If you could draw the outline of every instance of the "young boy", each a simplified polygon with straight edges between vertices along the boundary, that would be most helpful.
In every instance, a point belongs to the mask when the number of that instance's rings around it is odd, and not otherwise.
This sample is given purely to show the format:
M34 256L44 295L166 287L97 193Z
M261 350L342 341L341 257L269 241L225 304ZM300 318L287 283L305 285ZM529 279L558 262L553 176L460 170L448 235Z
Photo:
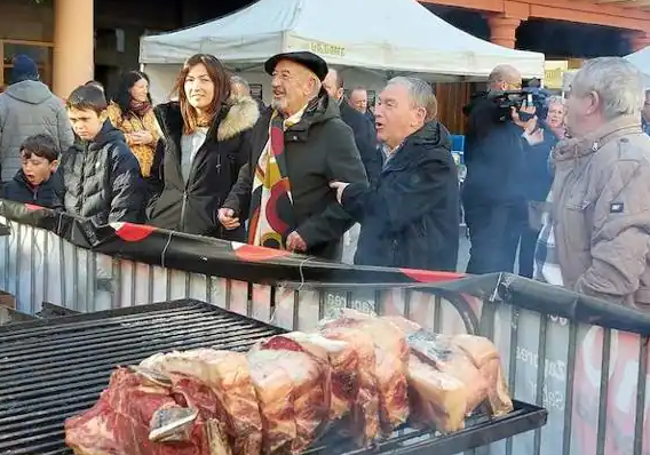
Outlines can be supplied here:
M104 120L104 111L108 107L103 92L95 86L80 86L71 93L66 103L67 111L75 135L76 143L62 155L60 169L63 185L63 202L65 210L73 214L92 219L96 224L105 224L113 222L142 222L145 190L138 161L129 148L122 133L113 127L109 120Z
M20 149L21 168L12 180L5 183L2 189L2 198L18 202L32 204L53 209L60 208L61 204L58 193L60 190L58 177L53 177L58 165L58 154L57 144L51 136L44 134L38 134L29 137L22 142Z

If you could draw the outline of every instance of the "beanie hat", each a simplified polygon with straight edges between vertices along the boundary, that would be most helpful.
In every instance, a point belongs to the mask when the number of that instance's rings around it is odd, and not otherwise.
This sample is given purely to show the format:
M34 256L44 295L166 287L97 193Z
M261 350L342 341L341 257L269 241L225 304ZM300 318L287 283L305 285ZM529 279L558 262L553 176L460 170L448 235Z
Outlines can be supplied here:
M20 53L19 55L15 56L13 60L13 67L11 75L11 79L12 83L21 82L27 80L39 80L39 75L38 68L34 61L29 57Z

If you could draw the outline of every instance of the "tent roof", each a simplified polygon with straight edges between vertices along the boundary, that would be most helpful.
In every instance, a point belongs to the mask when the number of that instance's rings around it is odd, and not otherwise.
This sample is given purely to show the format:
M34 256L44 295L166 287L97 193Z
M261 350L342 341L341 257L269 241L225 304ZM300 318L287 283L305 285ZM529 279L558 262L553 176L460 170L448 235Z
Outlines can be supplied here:
M637 67L637 69L643 73L645 86L646 90L650 88L650 46L642 49L625 57L627 60Z
M543 77L544 54L510 49L479 39L452 26L429 11L415 0L281 0L260 0L244 9L208 23L170 33L144 37L141 42L140 61L146 64L181 63L192 54L199 52L214 54L232 66L245 69L246 65L261 63L274 54L294 50L310 50L320 55L333 65L358 67L386 71L441 74L485 77L497 64L511 64L520 70L525 77Z

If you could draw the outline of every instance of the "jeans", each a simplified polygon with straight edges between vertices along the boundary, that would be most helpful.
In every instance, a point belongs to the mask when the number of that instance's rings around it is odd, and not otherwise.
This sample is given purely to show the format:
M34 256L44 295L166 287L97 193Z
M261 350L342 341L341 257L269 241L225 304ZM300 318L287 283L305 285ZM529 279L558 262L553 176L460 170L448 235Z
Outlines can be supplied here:
M520 204L506 205L495 205L465 206L465 219L469 232L471 245L470 252L470 258L467 269L467 273L474 274L481 274L501 272L513 273L516 253L522 231L527 225L527 210L524 202Z

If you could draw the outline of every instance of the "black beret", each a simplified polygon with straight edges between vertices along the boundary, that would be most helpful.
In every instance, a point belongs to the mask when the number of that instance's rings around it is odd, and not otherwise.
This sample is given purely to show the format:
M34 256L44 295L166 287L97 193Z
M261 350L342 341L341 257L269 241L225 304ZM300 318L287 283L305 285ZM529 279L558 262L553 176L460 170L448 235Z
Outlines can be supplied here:
M318 78L322 82L327 75L328 71L327 63L320 56L308 51L297 51L295 52L280 53L268 59L264 65L265 71L270 75L272 75L278 62L284 60L288 60L299 64L311 70Z

